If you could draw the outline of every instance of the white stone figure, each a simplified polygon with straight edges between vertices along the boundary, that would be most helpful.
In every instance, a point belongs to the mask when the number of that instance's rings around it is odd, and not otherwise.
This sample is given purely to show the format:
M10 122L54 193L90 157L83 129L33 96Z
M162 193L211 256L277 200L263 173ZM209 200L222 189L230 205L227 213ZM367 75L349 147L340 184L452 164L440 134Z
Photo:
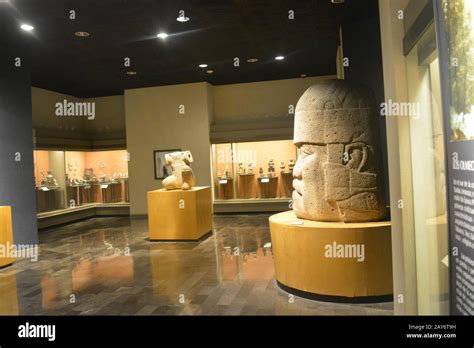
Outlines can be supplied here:
M192 170L189 165L193 163L193 159L192 155L190 151L180 151L171 153L165 155L166 166L167 165L171 166L173 173L162 181L162 187L168 190L176 189L180 189L187 190L192 188L195 184L195 178Z

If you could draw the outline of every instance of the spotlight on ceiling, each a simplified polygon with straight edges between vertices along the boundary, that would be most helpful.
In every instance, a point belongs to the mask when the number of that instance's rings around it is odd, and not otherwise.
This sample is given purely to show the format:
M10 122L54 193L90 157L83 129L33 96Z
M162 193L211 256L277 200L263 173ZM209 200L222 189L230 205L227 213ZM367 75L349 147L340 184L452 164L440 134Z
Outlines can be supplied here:
M334 4L341 4L345 2L345 0L332 0L330 1Z
M27 24L23 24L19 27L23 30L26 31L31 31L35 28L32 26Z
M186 22L190 20L189 17L188 17L184 15L179 15L181 16L178 16L176 20L179 22L183 22L182 23Z
M126 73L127 75L131 75L132 76L137 74L137 72L135 71L127 71Z
M199 64L200 69L201 68L205 68L209 66L206 64Z
M280 55L278 56L276 56L275 59L276 60L280 61L285 59L285 57Z
M157 37L161 39L166 39L169 35L167 33L161 32L158 34L157 33Z
M74 35L78 37L89 37L90 35L90 33L85 31L76 31Z
M251 63L255 63L259 60L256 58L250 58L246 60L248 61L246 62Z
M208 74L212 74L214 71L211 69L210 69L206 71Z

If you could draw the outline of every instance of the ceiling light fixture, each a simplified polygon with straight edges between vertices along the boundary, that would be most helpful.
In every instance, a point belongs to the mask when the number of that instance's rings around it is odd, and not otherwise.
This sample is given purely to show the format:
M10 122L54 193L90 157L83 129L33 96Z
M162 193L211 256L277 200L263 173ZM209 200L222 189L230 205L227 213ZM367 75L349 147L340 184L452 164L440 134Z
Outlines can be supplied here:
M126 74L129 75L135 75L138 73L135 71L127 71Z
M31 31L35 28L34 27L28 24L23 24L19 27L23 30L26 31Z
M276 60L281 61L279 60L283 60L286 58L284 56L278 55L280 56L276 56L275 59Z
M211 69L210 69L206 71L208 74L212 74L214 71Z
M78 37L89 37L90 35L90 33L85 31L76 31L74 35Z
M179 22L183 22L182 23L189 21L189 17L188 17L184 15L180 15L176 20Z
M345 2L345 0L332 0L330 1L334 4L340 4Z
M258 59L256 58L251 58L247 59L247 62L250 63L254 63L258 61Z
M209 66L206 64L200 64L199 67L201 68L205 68Z
M161 39L166 39L169 35L167 33L161 32L158 34L157 33L157 37Z

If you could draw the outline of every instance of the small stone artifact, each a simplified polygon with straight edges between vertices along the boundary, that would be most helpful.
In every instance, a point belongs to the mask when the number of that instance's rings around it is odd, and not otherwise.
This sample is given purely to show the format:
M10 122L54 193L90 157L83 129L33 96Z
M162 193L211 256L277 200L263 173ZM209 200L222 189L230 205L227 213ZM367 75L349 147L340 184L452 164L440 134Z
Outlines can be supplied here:
M326 80L309 87L298 101L295 112L294 144L299 148L299 156L293 171L293 209L297 217L304 219L324 221L362 222L382 220L385 215L385 203L382 172L378 139L378 123L374 100L370 91L342 80Z
M193 158L190 151L179 151L171 153L165 155L166 165L172 166L172 175L168 176L162 181L162 185L165 189L169 190L176 189L180 189L187 190L192 188L195 184L195 178L192 170L189 165L193 162Z
M270 159L268 163L268 176L270 177L274 177L275 175L275 167L274 160L272 159Z
M46 179L46 186L51 187L57 187L58 185L58 184L56 179L52 173L52 171L48 171L47 174L48 172Z
M280 165L281 174L285 174L285 168L286 166L284 161L282 161Z
M246 173L246 169L243 167L243 163L241 162L238 164L239 168L239 174L241 175L245 175Z
M253 163L249 163L248 166L248 174L253 174Z
M260 179L261 178L265 177L264 176L264 171L262 167L260 167L259 172Z
M293 169L295 165L295 161L293 159L288 162L289 173L293 174L291 173L293 173Z

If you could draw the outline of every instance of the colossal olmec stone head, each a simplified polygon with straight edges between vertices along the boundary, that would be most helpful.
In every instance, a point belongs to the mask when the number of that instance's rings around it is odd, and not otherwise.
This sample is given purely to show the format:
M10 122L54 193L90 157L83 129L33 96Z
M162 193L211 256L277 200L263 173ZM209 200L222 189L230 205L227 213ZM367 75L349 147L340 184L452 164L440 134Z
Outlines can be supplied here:
M309 87L298 101L295 112L294 144L299 148L299 156L293 172L294 176L293 209L297 217L310 220L356 222L381 220L385 214L385 202L383 188L383 178L378 137L378 121L374 107L375 103L370 91L342 80L326 80Z

